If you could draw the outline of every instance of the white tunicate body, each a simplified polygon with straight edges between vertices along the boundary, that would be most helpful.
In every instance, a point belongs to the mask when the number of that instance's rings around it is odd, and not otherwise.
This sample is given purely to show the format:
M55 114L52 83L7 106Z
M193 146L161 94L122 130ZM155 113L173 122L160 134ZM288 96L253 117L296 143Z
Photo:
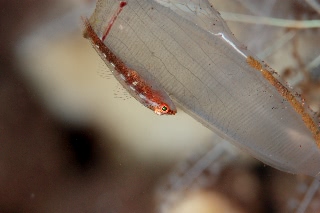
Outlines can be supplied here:
M174 101L188 113L206 126L223 137L260 160L274 167L288 172L307 174L317 178L320 171L320 152L311 133L304 123L301 117L293 108L263 76L260 72L248 65L246 61L247 56L254 56L248 51L233 36L220 16L206 0L190 0L186 1L178 0L127 0L127 4L115 22L105 43L116 54L130 67L141 66L159 81L162 86ZM97 34L101 36L110 18L119 5L119 0L98 0L97 8L90 21Z

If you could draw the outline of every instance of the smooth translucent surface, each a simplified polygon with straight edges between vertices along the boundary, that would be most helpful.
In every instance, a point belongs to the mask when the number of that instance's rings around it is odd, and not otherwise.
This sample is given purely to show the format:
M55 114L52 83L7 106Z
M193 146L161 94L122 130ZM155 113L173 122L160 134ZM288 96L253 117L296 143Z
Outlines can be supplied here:
M264 162L276 168L289 172L306 174L317 177L320 170L320 152L311 133L302 121L301 117L292 107L260 73L248 65L246 61L247 56L254 56L248 51L234 38L224 22L217 13L206 0L172 0L127 0L128 4L115 22L105 42L108 47L129 66L133 68L144 66L143 70L148 72L156 78L174 101L193 117L218 134ZM105 0L97 2L97 8L90 20L95 32L101 37L110 19L120 5L118 0Z

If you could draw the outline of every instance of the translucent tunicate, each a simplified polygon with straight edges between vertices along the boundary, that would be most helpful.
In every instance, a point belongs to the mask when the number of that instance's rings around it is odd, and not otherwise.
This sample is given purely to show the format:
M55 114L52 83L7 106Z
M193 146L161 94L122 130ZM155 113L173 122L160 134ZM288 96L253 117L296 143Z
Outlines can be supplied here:
M235 38L219 14L207 0L127 0L127 5L114 23L104 43L129 67L144 67L143 71L148 72L157 79L164 89L179 106L197 120L221 136L260 160L274 167L287 172L311 175L319 179L320 165L320 153L317 143L319 139L319 129L315 123L315 119L307 114L293 95L274 79L270 81L269 77L273 78L272 71L268 69L249 51ZM100 38L104 32L109 21L121 2L117 0L99 0L95 11L90 20L91 25Z

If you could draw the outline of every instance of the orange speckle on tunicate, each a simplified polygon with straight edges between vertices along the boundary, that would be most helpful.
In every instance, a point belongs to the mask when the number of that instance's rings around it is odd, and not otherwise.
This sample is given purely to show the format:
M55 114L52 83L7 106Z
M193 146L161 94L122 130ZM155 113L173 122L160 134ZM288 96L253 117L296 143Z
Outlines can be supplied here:
M267 70L263 68L263 67L259 61L255 59L251 56L250 55L247 59L247 63L252 67L257 70L261 72L263 76L269 83L275 87L282 97L284 97L292 106L296 112L300 115L306 126L311 132L312 133L318 147L319 149L320 147L320 132L319 128L315 122L311 117L306 111L301 102L299 102L295 96L283 85Z

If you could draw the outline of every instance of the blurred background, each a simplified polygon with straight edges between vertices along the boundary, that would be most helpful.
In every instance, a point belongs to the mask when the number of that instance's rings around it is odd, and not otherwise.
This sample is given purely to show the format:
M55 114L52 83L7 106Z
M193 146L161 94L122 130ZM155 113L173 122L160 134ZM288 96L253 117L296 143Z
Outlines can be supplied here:
M128 95L115 80L87 40L82 37L81 16L91 16L96 1L84 0L0 0L1 45L0 58L0 213L36 212L60 212L135 213L160 212L177 213L200 212L320 212L319 195L317 191L318 183L307 177L285 174L260 163L230 145L180 110L176 116L157 116ZM320 50L319 27L296 29L291 26L282 27L231 21L234 13L277 18L269 23L278 23L277 19L305 20L320 19L320 7L316 0L259 0L209 0L220 11L237 38L273 68L298 91L302 93L317 112L319 104ZM306 192L313 193L309 200L305 201Z

